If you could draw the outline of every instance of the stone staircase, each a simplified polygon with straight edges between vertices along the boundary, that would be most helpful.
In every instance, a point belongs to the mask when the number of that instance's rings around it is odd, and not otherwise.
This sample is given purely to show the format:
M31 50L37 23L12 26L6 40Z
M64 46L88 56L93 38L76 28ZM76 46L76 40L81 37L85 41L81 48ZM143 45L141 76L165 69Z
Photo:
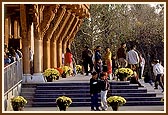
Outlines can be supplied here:
M81 83L75 82L59 82L52 82L50 83L36 83L22 84L22 91L21 95L25 97L28 101L28 102L27 106L40 107L55 107L56 105L56 101L55 103L56 98L63 95L67 96L71 98L73 102L70 106L73 107L83 107L90 106L90 95L89 93L90 87L88 82L79 82ZM127 101L127 103L123 106L154 106L163 105L163 102L159 101L161 100L161 97L157 97L155 92L148 92L146 87L138 87L138 85L136 84L131 84L127 81L128 82L122 81L112 81L111 83L110 81L111 88L110 86L110 91L108 92L108 96L116 95L123 96ZM100 98L99 101L100 103Z

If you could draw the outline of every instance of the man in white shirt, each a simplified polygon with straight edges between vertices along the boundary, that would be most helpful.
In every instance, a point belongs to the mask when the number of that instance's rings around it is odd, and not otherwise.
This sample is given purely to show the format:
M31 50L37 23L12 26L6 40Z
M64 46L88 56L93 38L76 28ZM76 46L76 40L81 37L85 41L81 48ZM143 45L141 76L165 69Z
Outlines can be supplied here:
M161 87L163 91L161 92L164 92L163 81L162 83L161 77L163 76L164 72L164 68L159 62L159 60L154 60L153 63L154 64L153 68L153 72L156 78L155 81L155 89L158 89L158 85L160 85L160 87Z
M127 53L126 57L127 63L128 61L128 66L133 70L135 70L138 74L139 72L138 71L139 63L139 59L140 61L138 53L135 51L136 47L137 46L132 45L131 48L131 50Z

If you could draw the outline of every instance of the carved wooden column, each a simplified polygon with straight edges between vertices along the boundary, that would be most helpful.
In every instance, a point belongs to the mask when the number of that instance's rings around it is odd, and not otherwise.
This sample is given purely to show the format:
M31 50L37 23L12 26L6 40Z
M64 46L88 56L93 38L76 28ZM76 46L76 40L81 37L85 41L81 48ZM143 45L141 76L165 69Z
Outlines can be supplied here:
M51 39L54 29L55 31L55 27L54 23L55 25L54 21L56 21L55 17L56 19L57 8L58 10L59 6L57 3L56 5L52 5L49 10L54 13L51 14L54 16L54 17L50 24L48 29L47 29L43 39L43 70L44 70L51 67L50 61L51 63L50 58L50 45Z
M60 35L64 28L70 16L71 12L69 11L67 11L64 16L64 17L61 22L59 26L61 27L56 30L57 35L56 33L57 37L56 35L57 45L57 65L59 68L62 64L62 37L61 39Z
M78 32L81 25L83 21L84 20L80 19L76 27L71 35L68 40L67 44L68 48L71 48L71 44L77 32Z
M21 4L20 7L20 16L21 26L21 30L22 36L21 34L22 38L22 43L23 49L22 47L23 53L23 73L26 74L30 74L30 63L29 58L30 60L29 49L30 41L28 37L28 36L27 32L28 34L27 26L29 26L27 23L27 18L26 20L27 15L26 10L26 6L23 4Z
M67 52L66 51L67 45L68 40L70 36L73 32L77 25L79 21L79 17L78 16L76 17L75 18L72 24L71 25L71 26L68 32L67 31L67 36L63 39L63 43L61 44L65 44L63 46L63 53Z
M43 71L43 56L46 55L46 54L43 55L43 39L49 27L52 20L54 19L55 15L55 10L57 6L58 5L41 5L35 4L34 7L34 13L35 11L33 18L34 18L33 22L34 21L35 26L34 30L35 34L34 33L35 37L35 42L34 42L35 44L34 49L35 47L34 60L34 69L35 73L42 73ZM47 51L47 53L49 52L50 53L50 48L47 47L51 47L50 46L48 42L45 42L44 44L46 43L46 47L45 51L49 49L49 51ZM45 40L47 41L46 38Z
M65 27L62 33L61 34L62 38L61 36L62 40L63 41L64 41L65 37L69 34L67 34L71 26L75 26L73 25L72 24L75 18L75 13L72 13L69 20L68 21L66 25L67 25L66 29ZM66 47L67 47L65 42L63 42L62 43L62 53L65 53Z
M55 27L51 27L52 32L50 48L50 52L52 55L50 60L51 64L51 67L57 67L57 46L56 39L57 33L55 32L62 19L65 14L66 10L65 6L61 6L58 10L57 14L53 21L53 26Z
M51 38L50 47L50 56L51 54L50 59L50 64L52 65L49 65L53 68L57 67L57 63L56 52L56 41L52 39Z
M4 36L5 34L4 39L5 45L9 46L8 45L9 35L9 18L7 16L5 19L5 23Z
M46 68L50 68L50 39L44 39L43 42L43 70L48 69Z
M18 20L16 18L14 21L14 38L17 39L18 37Z

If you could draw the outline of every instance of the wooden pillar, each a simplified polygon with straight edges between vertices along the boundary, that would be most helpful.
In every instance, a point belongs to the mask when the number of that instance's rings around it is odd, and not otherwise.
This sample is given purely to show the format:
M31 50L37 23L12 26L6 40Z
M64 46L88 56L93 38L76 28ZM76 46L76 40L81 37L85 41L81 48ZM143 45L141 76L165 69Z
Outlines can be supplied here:
M57 65L59 68L62 64L62 41L61 40L57 42Z
M43 64L43 70L48 69L46 68L50 68L50 39L44 39L43 42L43 52L46 52L44 53L43 54L43 61L44 59Z
M68 44L67 42L68 48L72 49L71 48L71 44L75 36L79 29L79 28L81 25L83 21L84 20L80 19L76 27L71 35L68 40Z
M46 48L46 43L44 43L44 51L43 52L44 56L43 61L44 59L44 70L50 67L57 67L56 60L57 60L56 55L56 41L53 39L56 39L52 37L54 33L54 32L57 28L61 21L64 15L66 10L63 6L59 9L58 10L59 6L58 5L57 10L56 15L53 20L52 23L53 24L50 24L49 28L46 33L44 37L44 42L49 41L50 41L50 44L47 44L50 46L47 46L48 49L45 49ZM51 58L51 59L48 58L52 57ZM48 56L51 55L53 56Z
M5 24L4 28L5 26L4 33L5 37L4 35L4 41L5 45L9 46L8 45L9 37L9 19L7 18L5 18Z
M30 61L29 63L30 59L30 55L29 50L30 41L28 35L29 31L31 31L30 28L28 32L27 27L28 26L29 26L27 23L26 16L27 18L26 7L24 4L21 4L20 7L20 16L21 26L22 36L21 34L22 38L22 43L23 49L22 47L23 53L23 73L26 74L30 74Z
M43 40L41 39L33 39L35 40L34 43L34 73L42 73L43 71Z
M14 38L17 39L18 37L18 22L16 18L14 21Z
M57 30L57 32L58 32L56 37L57 43L57 65L59 68L62 64L62 39L60 35L61 35L61 32L63 32L64 27L67 27L65 26L70 16L71 12L69 11L67 11L64 16L60 24L60 29Z
M30 54L29 47L30 49L29 43L30 45L29 41L28 41L25 39L23 39L22 42L22 46L23 46L22 50L23 56L23 73L26 74L30 74Z
M68 44L67 43L75 29L79 22L79 17L77 16L74 20L67 34L67 38L66 36L63 40L63 50L64 54L66 51L66 47L68 47Z
M50 56L51 54L50 59L51 65L49 65L53 68L57 67L57 60L56 56L57 58L56 49L56 41L52 39L50 43L50 47L51 45L50 50Z
M70 32L70 27L75 25L72 25L73 22L75 18L75 13L72 13L69 20L68 21L66 25L67 25L67 28L66 26L61 34L62 38L62 41L63 41L68 34L67 34L69 30ZM62 42L62 48L62 53L65 53L66 49L66 47L67 47L65 42Z

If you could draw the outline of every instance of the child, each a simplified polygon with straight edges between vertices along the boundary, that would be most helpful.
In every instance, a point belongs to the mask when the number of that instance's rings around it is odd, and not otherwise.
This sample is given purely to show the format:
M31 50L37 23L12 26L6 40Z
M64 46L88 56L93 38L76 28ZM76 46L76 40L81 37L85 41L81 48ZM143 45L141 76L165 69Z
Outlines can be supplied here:
M162 89L162 92L164 92L164 88L162 80L162 76L164 75L164 68L159 62L159 60L154 60L153 63L154 64L153 68L153 72L156 78L155 81L155 89L158 89L158 86L159 84Z
M100 82L101 96L101 107L103 111L106 111L108 107L107 102L107 98L106 100L107 96L107 93L110 87L110 85L106 77L106 74L102 73L100 75L101 79Z
M98 98L98 93L100 92L99 88L100 89L98 85L97 72L93 72L92 74L92 78L90 80L90 88L91 102L91 111L97 111L95 110L99 111ZM93 108L96 107L96 109Z

